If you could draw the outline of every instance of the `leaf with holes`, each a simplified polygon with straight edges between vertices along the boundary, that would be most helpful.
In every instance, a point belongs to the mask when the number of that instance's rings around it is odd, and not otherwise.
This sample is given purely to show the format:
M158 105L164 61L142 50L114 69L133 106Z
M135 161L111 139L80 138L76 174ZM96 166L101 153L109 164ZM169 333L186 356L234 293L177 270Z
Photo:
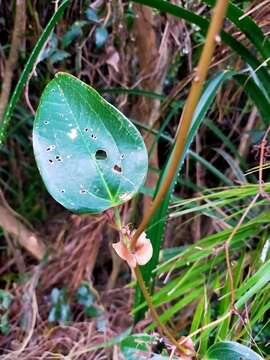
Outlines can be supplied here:
M80 213L98 213L129 200L139 190L145 179L148 167L147 152L141 135L131 122L119 111L102 98L95 90L78 79L66 73L58 73L45 89L42 95L35 119L33 133L33 143L35 156L41 175L48 190L55 199L69 210Z

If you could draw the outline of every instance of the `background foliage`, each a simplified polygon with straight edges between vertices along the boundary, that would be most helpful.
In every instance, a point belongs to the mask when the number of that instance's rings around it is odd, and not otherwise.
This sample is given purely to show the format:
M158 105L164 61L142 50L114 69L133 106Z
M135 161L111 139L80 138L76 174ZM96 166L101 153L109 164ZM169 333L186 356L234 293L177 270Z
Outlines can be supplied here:
M110 211L98 216L76 216L66 211L49 196L43 185L34 160L31 140L34 114L45 86L59 70L71 73L92 86L121 111L142 131L150 158L150 168L148 180L135 199L121 207L121 214L126 223L137 224L159 186L156 178L165 176L178 123L190 86L190 82L202 48L214 0L166 2L162 0L76 2L65 0L57 10L57 3L22 1L25 10L15 17L19 1L2 1L0 10L1 52L0 66L2 91L0 99L0 110L4 107L0 128L0 139L3 144L0 151L0 237L1 241L0 346L3 358L33 359L41 354L79 359L107 359L116 351L129 360L153 352L156 359L168 358L171 350L166 341L161 346L155 326L146 314L144 299L136 288L125 264L119 262L111 250L111 242L117 240L117 232L110 226L112 215ZM262 153L260 143L270 123L269 26L269 4L253 1L230 1L227 18L200 102L196 110L181 168L161 207L146 231L154 246L154 257L143 269L143 275L150 289L154 289L152 300L163 322L169 326L177 338L197 331L193 339L199 358L212 358L220 341L236 341L251 348L263 358L269 357L270 320L269 282L270 278L269 241L269 174L268 165L269 147L267 142ZM231 317L225 317L231 307L231 288L223 244L230 238L230 261L234 284L236 313ZM18 54L15 64L10 60L15 46ZM15 43L13 34L19 29L19 42ZM224 319L212 327L207 324L220 318ZM5 105L4 95L7 91L9 100ZM6 86L11 77L10 93ZM231 343L222 344L227 350Z

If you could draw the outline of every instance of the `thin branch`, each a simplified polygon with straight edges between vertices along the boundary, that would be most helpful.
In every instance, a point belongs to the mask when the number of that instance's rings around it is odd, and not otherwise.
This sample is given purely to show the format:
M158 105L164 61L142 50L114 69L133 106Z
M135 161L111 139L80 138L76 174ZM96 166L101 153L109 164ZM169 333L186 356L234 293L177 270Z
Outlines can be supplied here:
M25 18L26 20L25 11L25 0L16 0L16 13L14 23L14 27L12 35L11 47L10 51L9 56L6 62L3 76L3 80L0 98L0 123L1 123L3 116L5 110L8 102L10 93L12 80L15 68L17 64L21 42L23 36L25 31Z
M17 239L21 246L27 250L35 257L40 261L44 256L46 251L46 247L40 238L32 231L28 228L19 220L5 207L0 205L0 226L8 233L12 234Z

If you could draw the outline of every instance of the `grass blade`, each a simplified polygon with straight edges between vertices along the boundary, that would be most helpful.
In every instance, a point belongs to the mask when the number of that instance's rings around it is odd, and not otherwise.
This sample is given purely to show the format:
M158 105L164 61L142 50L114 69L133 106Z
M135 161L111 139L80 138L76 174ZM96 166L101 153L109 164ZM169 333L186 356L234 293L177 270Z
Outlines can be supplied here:
M0 125L0 148L2 147L5 140L7 131L10 121L12 114L19 99L23 90L24 85L25 85L30 74L43 48L43 47L51 33L52 30L62 16L65 10L69 4L71 0L64 0L61 4L48 23L40 37L37 42L23 70L15 88L12 95L8 105L4 113L2 121Z
M270 76L268 72L265 68L261 66L261 62L240 42L238 41L232 36L224 31L221 31L221 39L229 46L243 59L245 63L249 64L252 69L256 70L257 75L267 92L270 93ZM172 15L183 19L198 26L203 34L207 32L209 21L206 19L192 12L187 10L182 7L174 5L163 0L133 0L134 2L143 4L149 6L158 10Z
M260 28L252 19L250 16L246 16L241 19L244 13L241 9L231 2L228 7L227 14L227 18L233 22L249 39L265 59L268 59L270 56L270 43L269 41ZM215 0L205 0L203 1L212 7L215 5Z
M179 163L178 171L175 174L175 178L160 207L153 217L147 231L148 237L152 240L154 252L151 260L141 269L144 280L150 291L153 289L154 281L154 277L152 273L158 262L159 254L162 243L167 219L169 202L180 170L182 166L191 144L205 116L215 97L217 91L223 82L233 76L236 72L222 72L212 79L209 80L206 85L199 102L194 115L183 157ZM139 288L136 288L135 303L135 308L145 300ZM159 186L166 175L171 159L169 159L161 174L156 190L157 193ZM136 315L135 321L139 320L143 316L144 312L143 310ZM232 185L231 181L229 185Z

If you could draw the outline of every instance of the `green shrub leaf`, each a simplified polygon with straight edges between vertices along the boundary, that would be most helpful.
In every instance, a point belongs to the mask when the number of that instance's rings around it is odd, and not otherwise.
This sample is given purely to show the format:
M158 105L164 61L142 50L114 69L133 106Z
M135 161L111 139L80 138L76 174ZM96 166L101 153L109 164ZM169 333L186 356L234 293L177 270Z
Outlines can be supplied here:
M146 149L141 135L132 123L114 107L104 100L94 89L72 76L64 73L58 73L55 77L47 86L42 95L35 119L33 133L33 141L35 157L43 180L50 194L60 203L68 209L78 213L98 213L127 201L137 192L144 181L148 165Z
M97 28L95 32L95 40L96 46L97 48L101 48L106 42L108 37L108 32L106 28L105 28L99 27L101 28Z
M226 359L235 360L262 360L263 358L249 348L236 342L228 341L223 341L225 342L220 342L215 344L209 348L206 357L207 360L228 360Z

